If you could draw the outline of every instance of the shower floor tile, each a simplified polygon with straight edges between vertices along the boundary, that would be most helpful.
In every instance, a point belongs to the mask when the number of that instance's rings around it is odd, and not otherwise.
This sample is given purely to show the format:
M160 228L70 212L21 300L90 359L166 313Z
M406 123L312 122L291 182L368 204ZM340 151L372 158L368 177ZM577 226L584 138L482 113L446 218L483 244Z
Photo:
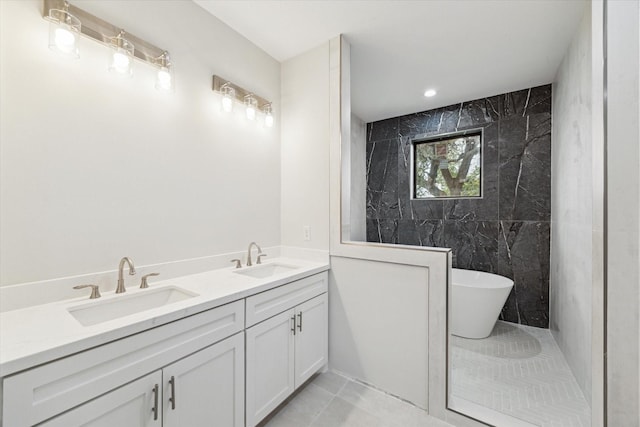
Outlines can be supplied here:
M492 333L487 339L477 340L451 336L452 390L453 396L525 421L535 426L548 427L591 427L591 410L562 354L549 330L498 321Z
M408 403L356 381L332 372L327 372L317 376L264 420L258 427L454 427L449 424L430 416L424 411Z

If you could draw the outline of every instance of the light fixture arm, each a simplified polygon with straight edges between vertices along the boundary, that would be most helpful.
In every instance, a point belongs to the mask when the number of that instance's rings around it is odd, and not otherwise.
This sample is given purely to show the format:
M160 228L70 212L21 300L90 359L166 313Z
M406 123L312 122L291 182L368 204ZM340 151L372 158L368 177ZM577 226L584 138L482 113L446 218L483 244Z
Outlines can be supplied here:
M156 58L154 62L156 66L163 68L161 67L163 67L167 68L171 66L171 63L168 51L164 51L161 55Z

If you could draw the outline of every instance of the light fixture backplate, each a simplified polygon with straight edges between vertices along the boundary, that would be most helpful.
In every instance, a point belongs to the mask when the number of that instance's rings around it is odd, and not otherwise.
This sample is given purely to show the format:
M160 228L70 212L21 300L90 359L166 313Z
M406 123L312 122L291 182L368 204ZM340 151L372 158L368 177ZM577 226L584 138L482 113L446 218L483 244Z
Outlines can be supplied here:
M107 45L111 45L111 39L122 33L123 29L107 22L69 3L67 11L81 21L81 33L90 38ZM126 31L122 36L135 46L134 56L141 60L149 63L153 65L157 65L157 58L164 54L166 50L158 47ZM65 10L65 0L44 0L44 7L43 14L44 18L48 20L49 9L56 9Z

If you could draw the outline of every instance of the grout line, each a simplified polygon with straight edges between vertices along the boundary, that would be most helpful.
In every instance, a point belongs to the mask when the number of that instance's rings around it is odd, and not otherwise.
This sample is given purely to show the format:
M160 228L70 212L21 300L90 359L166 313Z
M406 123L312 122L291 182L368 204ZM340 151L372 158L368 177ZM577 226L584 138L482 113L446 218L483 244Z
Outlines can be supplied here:
M333 395L331 399L329 399L328 403L313 417L308 426L311 427L317 420L326 410L331 404L342 390L343 390L346 385L350 380L346 377L331 370L327 370L327 372L330 372L339 376L342 378L346 379L345 383L340 387L336 393L332 393L328 390L322 387L316 386L332 394Z
M338 398L337 394L334 394L333 396L323 408L314 416L309 424L309 427L311 427L317 420L327 409L335 399L337 396ZM342 390L342 389L343 388L339 389Z

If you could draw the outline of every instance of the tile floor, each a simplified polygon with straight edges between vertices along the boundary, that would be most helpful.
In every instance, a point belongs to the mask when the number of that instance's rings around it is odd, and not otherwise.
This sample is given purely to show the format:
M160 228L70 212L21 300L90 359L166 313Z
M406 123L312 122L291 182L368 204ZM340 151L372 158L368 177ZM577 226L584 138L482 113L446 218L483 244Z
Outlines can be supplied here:
M536 426L549 427L590 427L590 409L564 357L549 330L498 321L490 337L480 340L465 339L453 336L451 341L452 375L452 391L454 396L526 421Z
M430 416L424 411L410 404L372 388L332 372L327 372L317 376L259 425L262 427L453 427L448 424Z

